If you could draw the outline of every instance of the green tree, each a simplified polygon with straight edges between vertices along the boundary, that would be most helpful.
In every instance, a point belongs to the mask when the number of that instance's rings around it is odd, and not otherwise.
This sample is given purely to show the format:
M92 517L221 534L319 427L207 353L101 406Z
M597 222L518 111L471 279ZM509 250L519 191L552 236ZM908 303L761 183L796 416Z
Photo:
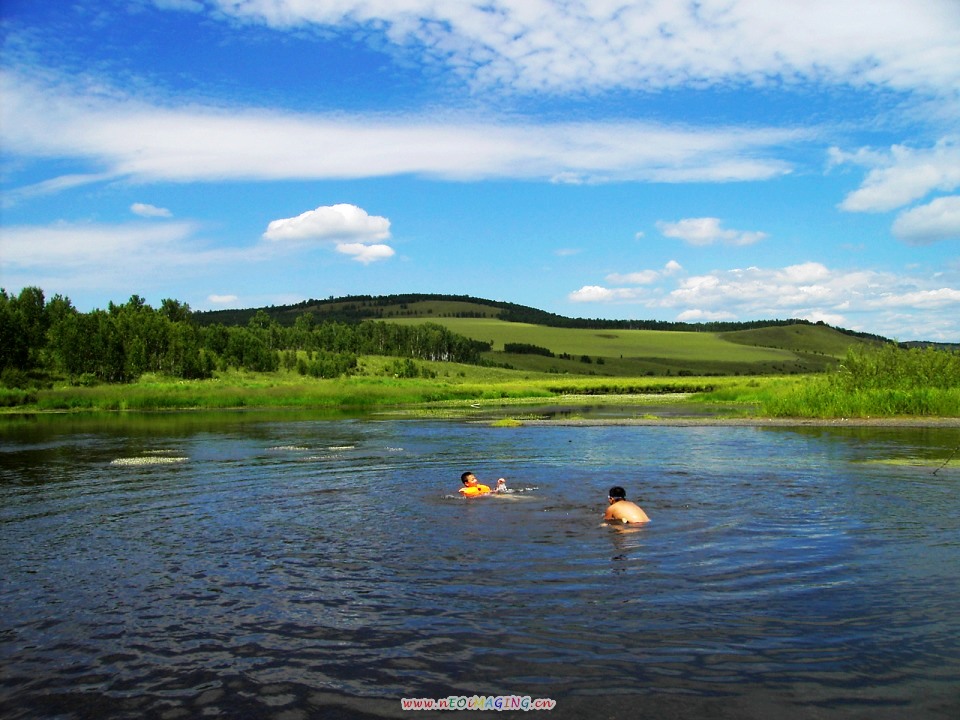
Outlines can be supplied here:
M192 312L189 305L173 299L162 299L161 304L160 313L171 322L178 323L180 322L187 323L192 320Z

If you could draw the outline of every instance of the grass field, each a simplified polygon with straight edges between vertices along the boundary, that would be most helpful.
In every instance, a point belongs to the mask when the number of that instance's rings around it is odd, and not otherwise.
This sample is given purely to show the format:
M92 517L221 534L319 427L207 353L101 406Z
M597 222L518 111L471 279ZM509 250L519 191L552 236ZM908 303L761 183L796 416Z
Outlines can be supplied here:
M333 380L305 377L292 372L256 373L225 372L210 380L187 381L148 375L133 383L79 387L62 384L43 390L30 391L13 402L4 402L3 412L12 414L72 411L143 411L201 409L285 409L339 411L399 411L427 416L458 414L492 406L519 405L516 417L524 417L524 403L651 405L670 404L675 418L677 403L690 405L691 415L706 411L741 417L848 418L910 416L960 417L960 386L850 389L838 385L838 374L731 377L612 377L532 372L446 363L419 363L435 377L397 378L385 373L396 358L365 356L360 361L362 374Z
M514 368L541 372L582 373L613 376L686 374L693 375L780 374L818 372L833 366L850 346L862 342L827 327L796 325L725 333L642 330L605 330L560 328L522 323L504 322L494 318L437 317L430 320L466 337L492 343L494 352L484 356L488 361L507 364ZM504 354L503 349L507 343L523 343L546 348L559 357L551 358L535 355ZM392 318L390 322L416 324L424 322L424 317L411 318ZM590 368L584 369L583 357L590 358ZM565 360L558 356L569 355L571 359Z
M3 410L9 412L97 410L147 410L257 408L340 408L365 410L408 405L460 403L466 405L490 402L556 398L567 395L594 396L615 394L643 396L701 392L716 389L730 382L733 378L611 378L528 372L492 367L425 362L417 363L436 375L431 378L396 378L384 373L396 359L365 355L360 361L360 375L336 379L316 379L285 371L269 373L224 372L212 379L189 381L147 375L132 383L77 387L62 383L48 389L33 391Z

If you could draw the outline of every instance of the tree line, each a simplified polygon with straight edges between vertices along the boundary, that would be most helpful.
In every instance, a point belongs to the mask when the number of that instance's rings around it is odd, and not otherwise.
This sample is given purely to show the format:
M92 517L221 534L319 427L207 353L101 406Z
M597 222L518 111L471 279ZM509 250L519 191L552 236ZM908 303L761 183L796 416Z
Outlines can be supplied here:
M217 370L238 369L266 372L284 368L317 377L336 377L356 369L358 355L369 354L421 360L479 363L481 353L490 349L490 344L464 337L434 323L411 326L370 321L357 324L317 320L311 312L298 316L292 326L283 326L261 309L244 325L198 324L188 304L167 298L155 309L135 294L124 304L109 303L107 308L81 313L61 294L47 301L41 288L26 287L16 297L0 287L0 379L7 386L19 386L41 373L60 373L78 381L129 382L148 372L186 379L208 378Z

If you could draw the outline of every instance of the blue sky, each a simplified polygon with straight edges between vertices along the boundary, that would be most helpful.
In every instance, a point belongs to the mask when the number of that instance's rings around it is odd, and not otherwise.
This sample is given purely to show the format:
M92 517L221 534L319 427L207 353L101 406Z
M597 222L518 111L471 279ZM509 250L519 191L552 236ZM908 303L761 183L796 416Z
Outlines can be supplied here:
M174 297L197 310L282 304L349 294L452 293L515 302L570 316L698 321L801 317L902 340L960 341L960 7L958 0L644 0L106 0L64 1L3 0L0 111L3 199L0 233L0 285L14 293L31 284L68 297L83 311L140 295L153 305Z

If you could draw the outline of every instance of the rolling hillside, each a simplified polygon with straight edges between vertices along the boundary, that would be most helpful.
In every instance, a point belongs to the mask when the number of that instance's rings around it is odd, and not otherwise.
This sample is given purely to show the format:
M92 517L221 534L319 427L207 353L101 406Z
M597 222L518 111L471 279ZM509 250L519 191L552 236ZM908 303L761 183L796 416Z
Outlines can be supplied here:
M818 372L834 366L850 345L863 342L825 326L796 325L729 332L638 330L606 330L558 328L484 318L457 318L442 317L431 320L469 338L492 343L492 352L485 354L485 360L517 369L620 376L631 375L722 375ZM409 325L424 322L422 318L398 318L390 321ZM535 351L508 352L510 346L525 346ZM551 355L536 350L548 351Z
M651 321L594 320L566 318L523 306L462 296L404 295L375 297L361 296L320 301L312 300L292 306L261 308L279 323L290 326L302 314L311 313L317 321L357 322L375 320L405 324L438 323L463 336L491 343L492 349L483 359L490 364L526 371L617 376L670 375L733 375L819 372L834 366L852 344L884 342L880 338L798 320L692 324ZM259 309L196 313L200 323L245 324Z

